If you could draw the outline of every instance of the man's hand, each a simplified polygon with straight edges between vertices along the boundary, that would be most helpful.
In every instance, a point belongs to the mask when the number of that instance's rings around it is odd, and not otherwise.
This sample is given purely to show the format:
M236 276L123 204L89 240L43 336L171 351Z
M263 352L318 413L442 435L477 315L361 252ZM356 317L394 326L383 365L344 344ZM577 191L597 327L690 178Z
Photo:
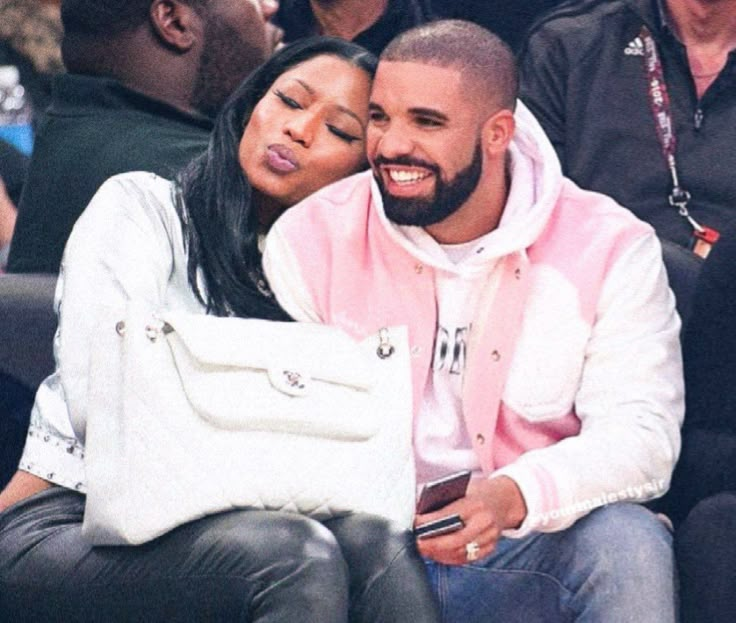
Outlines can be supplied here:
M468 563L466 548L467 543L475 542L479 547L479 557L485 557L494 550L502 530L519 527L526 515L526 507L519 488L513 480L504 476L489 479L481 478L471 480L465 497L435 512L416 516L414 526L452 514L459 514L465 525L463 529L449 534L417 540L417 545L421 555L440 563L451 565L459 565Z
M0 494L0 512L14 504L34 494L51 487L52 483L26 472L21 471L17 471L12 478L6 487Z

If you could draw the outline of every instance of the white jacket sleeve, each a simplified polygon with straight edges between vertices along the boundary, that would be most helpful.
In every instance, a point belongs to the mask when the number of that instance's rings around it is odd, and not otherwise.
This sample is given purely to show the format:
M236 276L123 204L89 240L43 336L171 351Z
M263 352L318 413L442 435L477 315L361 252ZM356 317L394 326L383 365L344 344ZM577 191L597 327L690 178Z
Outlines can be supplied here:
M85 400L89 383L94 383L94 370L90 368L90 355L95 346L92 336L99 323L114 318L114 312L123 308L128 300L136 300L155 309L163 304L167 284L173 269L173 245L182 245L178 218L171 204L169 182L148 173L133 173L111 178L97 192L75 226L65 249L56 293L59 322L55 342L56 372L43 383L37 394L20 468L57 484L82 491L86 490L84 471Z
M564 529L597 506L620 501L640 502L662 495L667 489L680 448L680 427L684 414L684 386L679 338L680 324L664 267L659 242L653 233L634 243L615 263L607 277L599 303L596 319L586 350L582 379L575 401L575 411L581 422L580 433L547 447L525 453L512 463L495 472L491 476L507 475L517 482L527 503L528 516L518 530L506 531L507 536L522 536L534 530L551 532ZM556 491L550 497L550 486Z

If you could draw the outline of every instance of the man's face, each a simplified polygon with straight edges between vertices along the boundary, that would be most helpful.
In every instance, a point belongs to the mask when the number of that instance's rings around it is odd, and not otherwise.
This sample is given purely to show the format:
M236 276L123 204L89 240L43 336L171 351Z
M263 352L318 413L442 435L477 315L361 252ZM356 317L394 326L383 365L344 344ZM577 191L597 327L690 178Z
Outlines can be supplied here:
M464 93L464 87L459 70L411 62L383 62L379 64L372 91L367 136L368 157L381 191L387 218L399 224L425 226L441 222L464 205L477 187L483 168L483 152L480 140L480 116L477 108Z
M280 30L268 22L279 6L277 0L210 0L205 6L202 16L204 23L204 39L193 97L193 105L199 111L210 116L214 116L241 81L270 56L280 39Z

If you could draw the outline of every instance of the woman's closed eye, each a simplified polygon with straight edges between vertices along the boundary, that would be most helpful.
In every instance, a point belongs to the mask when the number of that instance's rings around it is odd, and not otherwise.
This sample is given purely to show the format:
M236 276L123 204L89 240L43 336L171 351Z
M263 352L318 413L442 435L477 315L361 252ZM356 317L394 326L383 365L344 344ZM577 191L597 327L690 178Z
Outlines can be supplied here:
M331 133L349 144L361 140L361 136L356 136L331 124L327 124L327 127Z
M301 109L304 107L300 103L293 98L287 95L279 90L275 90L275 94L284 104L290 108L295 109Z

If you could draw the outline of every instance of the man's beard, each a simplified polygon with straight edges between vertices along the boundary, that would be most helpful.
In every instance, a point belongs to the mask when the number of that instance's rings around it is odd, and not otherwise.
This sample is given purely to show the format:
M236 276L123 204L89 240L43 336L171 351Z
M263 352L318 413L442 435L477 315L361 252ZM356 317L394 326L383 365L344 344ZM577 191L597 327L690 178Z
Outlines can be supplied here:
M471 163L464 169L458 172L452 180L446 182L442 179L440 168L435 164L408 157L400 157L392 159L377 157L373 164L374 168L374 175L381 191L385 214L389 220L397 224L426 227L443 221L457 211L468 199L477 187L481 176L483 161L481 143L477 142ZM434 196L427 198L413 198L395 197L388 193L380 175L375 173L375 169L380 165L420 166L433 171L435 182Z

